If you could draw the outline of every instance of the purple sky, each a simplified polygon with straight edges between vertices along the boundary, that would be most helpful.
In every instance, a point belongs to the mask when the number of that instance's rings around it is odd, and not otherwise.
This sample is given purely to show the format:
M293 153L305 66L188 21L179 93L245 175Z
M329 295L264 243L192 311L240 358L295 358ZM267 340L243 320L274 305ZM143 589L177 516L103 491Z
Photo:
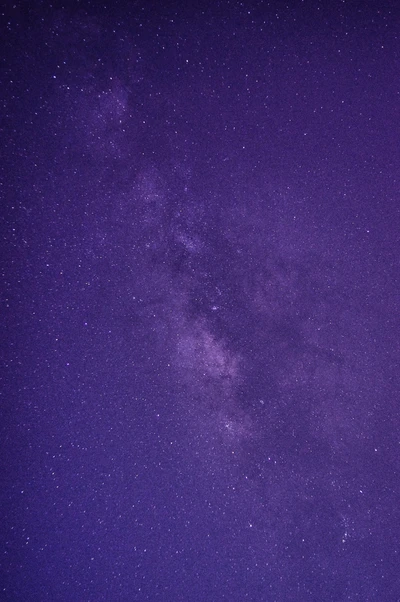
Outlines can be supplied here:
M3 2L1 31L2 225L3 378L0 433L2 527L0 599L9 602L396 602L400 601L399 270L400 9L397 2L298 1L280 2L91 2Z

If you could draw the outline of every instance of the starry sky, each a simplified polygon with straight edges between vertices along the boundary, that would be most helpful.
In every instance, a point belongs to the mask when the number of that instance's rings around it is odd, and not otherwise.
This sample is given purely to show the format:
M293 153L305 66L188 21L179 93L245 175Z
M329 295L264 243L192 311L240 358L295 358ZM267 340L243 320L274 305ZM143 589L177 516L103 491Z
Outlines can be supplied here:
M19 2L1 3L1 158L2 392L0 434L2 487L1 600L8 602L242 602L399 602L400 596L399 353L400 349L399 54L400 9L396 1L245 1Z

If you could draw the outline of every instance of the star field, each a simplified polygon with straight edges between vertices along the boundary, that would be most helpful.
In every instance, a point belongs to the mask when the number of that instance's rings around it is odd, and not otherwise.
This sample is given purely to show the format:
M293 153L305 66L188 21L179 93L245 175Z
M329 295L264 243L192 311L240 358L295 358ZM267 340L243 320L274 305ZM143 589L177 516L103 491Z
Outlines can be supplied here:
M3 368L1 439L2 509L1 599L6 601L59 602L119 601L390 602L400 601L399 326L399 9L394 2L334 2L130 2L4 3L2 10L1 132Z

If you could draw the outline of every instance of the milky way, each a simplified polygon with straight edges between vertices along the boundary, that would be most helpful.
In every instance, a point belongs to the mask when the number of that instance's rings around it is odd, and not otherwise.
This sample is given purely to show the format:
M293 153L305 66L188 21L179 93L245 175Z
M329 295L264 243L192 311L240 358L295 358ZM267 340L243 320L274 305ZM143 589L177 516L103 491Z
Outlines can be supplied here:
M2 426L3 514L2 599L12 601L266 601L396 601L400 599L399 428L399 191L398 112L399 11L395 3L266 3L230 2L180 5L151 2L22 6L9 3L3 10L2 137L4 376Z

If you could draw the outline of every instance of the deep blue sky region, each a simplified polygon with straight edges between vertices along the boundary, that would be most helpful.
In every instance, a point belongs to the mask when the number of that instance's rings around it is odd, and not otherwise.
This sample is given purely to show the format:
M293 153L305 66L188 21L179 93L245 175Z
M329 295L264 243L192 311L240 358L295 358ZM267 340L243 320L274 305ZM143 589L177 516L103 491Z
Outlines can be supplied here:
M0 435L2 527L0 599L9 602L396 602L400 601L399 270L400 10L397 2L318 1L70 2L16 2L1 3L1 157L2 391Z

